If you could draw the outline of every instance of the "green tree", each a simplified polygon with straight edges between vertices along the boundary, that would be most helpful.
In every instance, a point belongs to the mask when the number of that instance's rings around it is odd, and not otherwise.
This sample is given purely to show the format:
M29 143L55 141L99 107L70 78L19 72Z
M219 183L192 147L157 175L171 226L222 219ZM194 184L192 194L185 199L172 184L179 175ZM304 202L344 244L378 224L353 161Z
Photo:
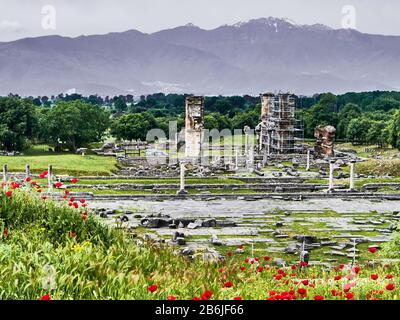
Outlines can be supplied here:
M388 143L394 148L396 148L400 150L400 110L397 110L388 125L387 130L389 134L388 137Z
M365 144L367 141L367 134L372 124L372 120L362 117L361 118L357 118L350 120L347 130L347 134L346 135L347 137L352 143L357 144Z
M101 141L106 130L108 129L110 121L110 113L98 106L90 103L85 103L79 100L68 102L60 102L46 113L43 116L40 120L42 131L41 137L44 141L57 146L65 146L74 151L78 148L84 146L88 143Z
M158 124L155 118L151 114L147 112L142 112L144 113L126 114L121 116L113 120L112 125L111 134L118 139L125 140L132 140L137 139L146 140L147 132L152 129L158 128Z
M1 148L10 151L21 151L24 147L28 139L32 138L35 136L37 125L37 115L35 107L30 99L21 99L17 97L7 97L1 98L0 96L0 144Z
M360 117L361 113L361 110L358 105L357 105L353 103L349 103L344 106L344 107L340 109L338 116L337 135L338 139L344 139L346 138L347 128L349 124L349 123L352 119Z

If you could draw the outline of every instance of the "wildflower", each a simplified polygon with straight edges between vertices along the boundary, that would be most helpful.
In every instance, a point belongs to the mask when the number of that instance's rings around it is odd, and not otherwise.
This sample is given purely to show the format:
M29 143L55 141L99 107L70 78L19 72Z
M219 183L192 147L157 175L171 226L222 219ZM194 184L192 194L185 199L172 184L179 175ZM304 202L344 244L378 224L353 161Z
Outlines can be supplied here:
M78 179L77 181L77 177L76 179L75 177L71 179L72 184L73 183L77 183Z
M245 271L247 269L243 266L241 266L240 269L241 271Z
M387 274L385 278L386 279L392 279L394 276L391 274Z
M205 291L202 296L202 300L209 300L212 296L213 293L212 292L208 290L209 291Z
M331 291L332 296L337 296L338 294L337 290L334 289L332 290Z
M38 184L37 183L36 181L32 181L31 184L32 185L34 186Z
M220 268L218 271L220 272L218 273L224 273L225 271L225 269L224 268Z
M231 288L233 285L234 284L230 281L226 282L225 281L224 287L227 288Z
M71 197L69 201L72 202L76 201L75 200L75 197Z
M244 247L243 245L239 245L238 248L238 249L242 249L243 251Z
M339 275L338 275L336 276L335 276L334 280L338 281L342 279L343 278Z
M314 301L315 300L319 301L324 300L324 296L323 296L318 295L314 297Z
M377 248L376 247L372 247L368 249L369 252L373 254L377 252Z
M354 293L353 293L350 292L346 293L346 299L350 300L354 300Z
M73 202L72 205L73 206L75 206L73 207L77 209L79 206L77 202Z
M61 184L63 183L59 181L57 182L53 185L57 188L61 188L63 184Z
M200 300L202 299L196 296L191 299L197 301Z
M345 265L344 264L340 264L339 267L340 269L344 269Z
M151 285L147 288L149 292L154 293L156 290L157 292L158 286L153 284L154 285Z
M87 201L85 199L81 199L80 202L82 204L83 204Z
M238 296L236 297L234 297L233 300L238 300L236 301L243 300L242 297Z
M308 263L303 261L301 261L300 264L301 267L307 267L308 265Z
M245 263L249 263L249 259L246 258L244 261Z
M12 191L10 190L5 193L6 197L11 197L12 195Z
M233 254L230 250L228 253L227 251L227 256L230 257L234 256L233 255ZM84 203L84 202L83 201L83 203Z
M75 232L71 232L70 235L73 239L74 238L76 237L76 233Z
M309 280L303 280L301 281L304 286L308 286L309 284Z
M386 287L386 290L390 291L394 290L395 286L393 283L389 283Z
M32 179L28 176L27 178L26 176L25 182L30 182L31 180Z
M52 299L51 298L49 294L47 294L43 295L40 299L41 300L47 301Z
M175 300L178 299L174 296L169 296L168 295L167 300Z
M263 267L259 267L258 269L257 267L257 272L259 273L263 272L264 268Z
M4 231L4 236L6 239L9 235L9 233L8 228L5 228Z
M358 266L357 266L353 268L353 270L357 275L361 270L362 269Z
M87 218L87 216L86 215L82 215L82 220L86 220Z
M64 191L65 195L68 195L70 193L69 190L65 189Z
M269 256L265 256L264 259L264 261L269 261L271 258Z
M299 294L304 297L306 296L307 292L307 290L303 288L300 288L297 290L298 294Z
M372 280L377 280L379 278L378 274L372 274L371 277Z
M296 265L292 265L291 268L293 270L297 269L297 266Z

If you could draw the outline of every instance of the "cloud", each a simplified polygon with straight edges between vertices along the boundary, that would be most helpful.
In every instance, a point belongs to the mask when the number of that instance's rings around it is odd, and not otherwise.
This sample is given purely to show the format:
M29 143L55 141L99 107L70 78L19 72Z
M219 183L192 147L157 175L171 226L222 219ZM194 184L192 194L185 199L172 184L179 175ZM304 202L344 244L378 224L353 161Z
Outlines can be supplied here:
M19 33L23 31L24 29L22 25L17 21L2 20L0 23L0 32L17 33Z

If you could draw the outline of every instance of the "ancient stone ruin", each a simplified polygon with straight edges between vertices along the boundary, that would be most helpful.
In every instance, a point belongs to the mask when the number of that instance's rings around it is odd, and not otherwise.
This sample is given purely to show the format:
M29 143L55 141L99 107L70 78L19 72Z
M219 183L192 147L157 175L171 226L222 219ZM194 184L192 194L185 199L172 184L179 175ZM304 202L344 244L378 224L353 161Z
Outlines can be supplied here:
M261 100L262 104L261 111L261 123L256 128L259 153L268 155L273 154L291 154L295 153L295 146L296 134L300 129L296 129L295 108L295 99L293 95L288 93L280 94L267 93L261 95Z
M202 154L202 147L204 131L204 97L196 96L190 96L186 98L186 109L185 132L185 157L197 161L201 158Z
M316 127L314 135L316 139L315 153L316 157L333 157L334 155L334 144L336 133L336 129L332 126L328 126L324 127Z

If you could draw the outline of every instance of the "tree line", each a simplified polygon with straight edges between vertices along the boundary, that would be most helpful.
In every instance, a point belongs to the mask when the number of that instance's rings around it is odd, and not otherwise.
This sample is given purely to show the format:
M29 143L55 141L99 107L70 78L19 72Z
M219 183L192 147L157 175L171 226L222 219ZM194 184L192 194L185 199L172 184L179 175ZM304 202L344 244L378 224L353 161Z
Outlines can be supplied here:
M140 97L137 101L132 95L108 97L92 96L85 97L79 94L23 98L16 96L0 97L0 149L12 151L22 150L32 143L47 143L58 149L68 149L73 151L90 143L101 141L107 134L122 140L145 139L149 129L159 128L168 133L169 121L177 121L178 131L184 127L185 107L186 95L159 93ZM332 125L337 128L337 139L358 144L400 147L400 92L374 91L376 92L352 93L337 95L329 93L321 94L310 97L296 96L296 115L299 125L304 127L305 138L313 138L316 126ZM205 98L205 129L242 129L246 126L253 128L260 122L260 98L249 96L214 96Z

